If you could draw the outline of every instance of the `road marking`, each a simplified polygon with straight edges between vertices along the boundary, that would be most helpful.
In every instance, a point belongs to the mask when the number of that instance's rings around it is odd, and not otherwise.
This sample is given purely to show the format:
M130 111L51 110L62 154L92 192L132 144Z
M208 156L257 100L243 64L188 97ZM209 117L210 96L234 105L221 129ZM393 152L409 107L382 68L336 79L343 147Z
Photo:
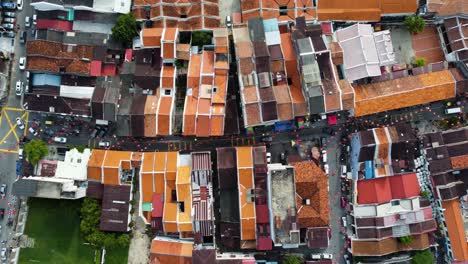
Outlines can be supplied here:
M8 107L4 107L5 110L11 111L15 111L19 112L24 111L24 110L20 108Z
M6 153L10 153L17 154L19 153L19 150L14 150L4 149L0 149L0 152Z
M9 124L10 128L10 129L6 136L5 137L5 138L0 141L1 142L5 141L5 140L9 135L9 133L10 135L12 131L18 143L19 139L18 136L15 131L17 126L16 122L15 125L12 124L7 113L8 112L5 112L5 116Z
M23 134L24 137L28 136L27 135L28 124L29 116L29 112L25 112L25 114L23 114L23 116L26 115L25 120L26 118L25 124L25 128Z

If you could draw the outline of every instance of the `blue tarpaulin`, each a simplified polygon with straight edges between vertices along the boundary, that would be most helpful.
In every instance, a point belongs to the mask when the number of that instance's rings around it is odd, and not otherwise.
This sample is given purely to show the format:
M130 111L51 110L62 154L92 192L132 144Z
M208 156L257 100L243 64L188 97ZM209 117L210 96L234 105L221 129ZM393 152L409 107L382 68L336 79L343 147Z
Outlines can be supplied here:
M55 86L59 87L61 84L61 78L59 75L47 74L34 74L32 80L32 86L46 86L44 85L51 86Z
M274 126L275 132L280 132L289 130L293 130L294 128L293 122L289 121L284 121L280 122L276 122Z
M373 162L371 161L365 161L365 179L370 179L374 178Z

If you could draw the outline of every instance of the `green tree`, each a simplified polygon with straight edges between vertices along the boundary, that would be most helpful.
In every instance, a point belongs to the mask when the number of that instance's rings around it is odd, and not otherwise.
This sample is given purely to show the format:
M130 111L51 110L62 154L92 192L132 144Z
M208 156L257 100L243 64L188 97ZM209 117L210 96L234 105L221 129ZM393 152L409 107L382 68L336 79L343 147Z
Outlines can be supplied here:
M426 250L426 251L419 252L414 255L413 256L412 260L412 264L430 264L435 263L434 258L434 257L431 251Z
M407 18L406 16L404 23L409 32L415 34L421 33L424 30L425 26L425 22L423 18L419 16L408 16Z
M304 261L301 258L295 255L286 255L283 257L282 264L300 264Z
M121 234L121 235L117 237L117 241L116 241L119 247L123 248L127 247L130 243L130 236L127 234Z
M197 46L201 47L205 45L208 45L212 44L212 35L206 32L201 31L197 31L192 33L192 46Z
M49 150L47 144L43 141L39 139L34 139L24 145L24 150L27 158L29 162L33 165L36 165L40 159L41 159L47 155Z
M413 240L411 236L409 235L407 236L400 237L399 236L398 241L405 245L407 245L411 244Z
M427 63L425 58L416 58L414 62L414 65L417 67L425 66Z
M116 40L120 42L126 47L130 47L132 43L134 37L138 35L137 28L137 23L135 18L132 13L127 13L129 14L123 14L118 17L116 23L112 29L112 37Z
M421 197L428 199L429 197L430 196L428 191L421 191L420 194Z

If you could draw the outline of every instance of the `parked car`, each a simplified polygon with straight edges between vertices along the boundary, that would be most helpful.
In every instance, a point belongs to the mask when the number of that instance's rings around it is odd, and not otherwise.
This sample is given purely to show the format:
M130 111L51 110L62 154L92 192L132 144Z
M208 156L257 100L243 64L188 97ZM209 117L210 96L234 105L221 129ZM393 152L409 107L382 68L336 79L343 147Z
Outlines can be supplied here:
M1 198L4 198L6 196L7 190L7 186L4 182L2 185L1 183L0 190L0 194Z
M49 136L53 136L54 135L54 131L50 129L46 129L45 132L45 134Z
M26 31L21 31L20 34L20 43L22 44L26 43L27 35Z
M98 143L99 147L109 147L110 146L110 142L108 141L102 141Z
M14 29L14 25L10 23L4 23L0 26L3 27L3 28L8 30L12 30Z
M322 159L325 164L327 161L327 151L326 150L322 150Z
M54 142L61 143L65 143L67 142L67 138L63 137L54 137Z
M323 253L322 256L323 259L329 259L329 260L333 259L333 255L329 253Z
M321 260L321 257L323 257L319 254L311 254L311 259L314 260Z
M27 28L31 26L31 18L28 16L26 16L25 19L25 27Z
M32 134L34 135L32 136L37 136L38 134L38 133L34 128L31 127L27 130Z
M24 129L25 127L23 122L19 116L18 118L17 116L16 121L17 124L20 129Z
M265 137L261 138L261 141L264 142L272 142L273 138L272 140L272 137Z
M15 93L17 96L21 96L22 94L23 83L19 80L16 83L15 89Z
M10 9L12 10L16 9L16 4L12 2L8 2L4 1L6 2L2 2L2 8L6 9Z
M16 13L12 12L3 12L4 17L12 17L12 18L16 17Z
M226 16L226 25L228 28L232 27L232 21L231 16Z
M19 60L19 69L21 70L25 70L26 66L26 57L21 57Z
M347 225L347 221L346 216L343 216L342 219L342 224L345 229L346 229Z
M23 0L17 0L17 8L18 10L22 10L23 8Z
M18 157L20 160L24 158L23 157L24 149L22 148L20 148L18 153Z
M272 153L268 152L266 154L266 159L268 164L272 163L271 162L271 154Z
M15 32L9 31L5 31L7 32L3 32L2 36L5 37L11 38L15 38L16 35Z
M329 172L329 165L328 164L324 164L324 168L325 174L327 174L328 176Z
M1 250L0 255L2 261L6 261L7 259L7 255L6 257L7 251L7 250L4 246Z
M5 209L4 208L0 208L0 219L3 219L5 214Z
M9 23L14 24L15 22L15 18L8 17L4 17L3 20L4 23Z
M33 25L36 25L37 23L37 16L35 13L33 16Z

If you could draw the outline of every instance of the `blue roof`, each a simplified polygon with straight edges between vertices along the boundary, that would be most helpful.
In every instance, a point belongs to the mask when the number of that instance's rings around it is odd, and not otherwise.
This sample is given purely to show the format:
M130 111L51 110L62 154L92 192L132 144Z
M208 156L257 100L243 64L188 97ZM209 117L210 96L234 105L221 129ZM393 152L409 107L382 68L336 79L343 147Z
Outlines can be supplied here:
M61 84L61 76L57 75L49 74L34 74L32 78L32 86L42 86L46 85L51 86L55 86L59 87Z
M272 19L263 20L264 31L266 32L270 32L279 31L278 22L276 18L272 18Z
M365 161L365 179L370 179L374 178L373 162L371 161Z

